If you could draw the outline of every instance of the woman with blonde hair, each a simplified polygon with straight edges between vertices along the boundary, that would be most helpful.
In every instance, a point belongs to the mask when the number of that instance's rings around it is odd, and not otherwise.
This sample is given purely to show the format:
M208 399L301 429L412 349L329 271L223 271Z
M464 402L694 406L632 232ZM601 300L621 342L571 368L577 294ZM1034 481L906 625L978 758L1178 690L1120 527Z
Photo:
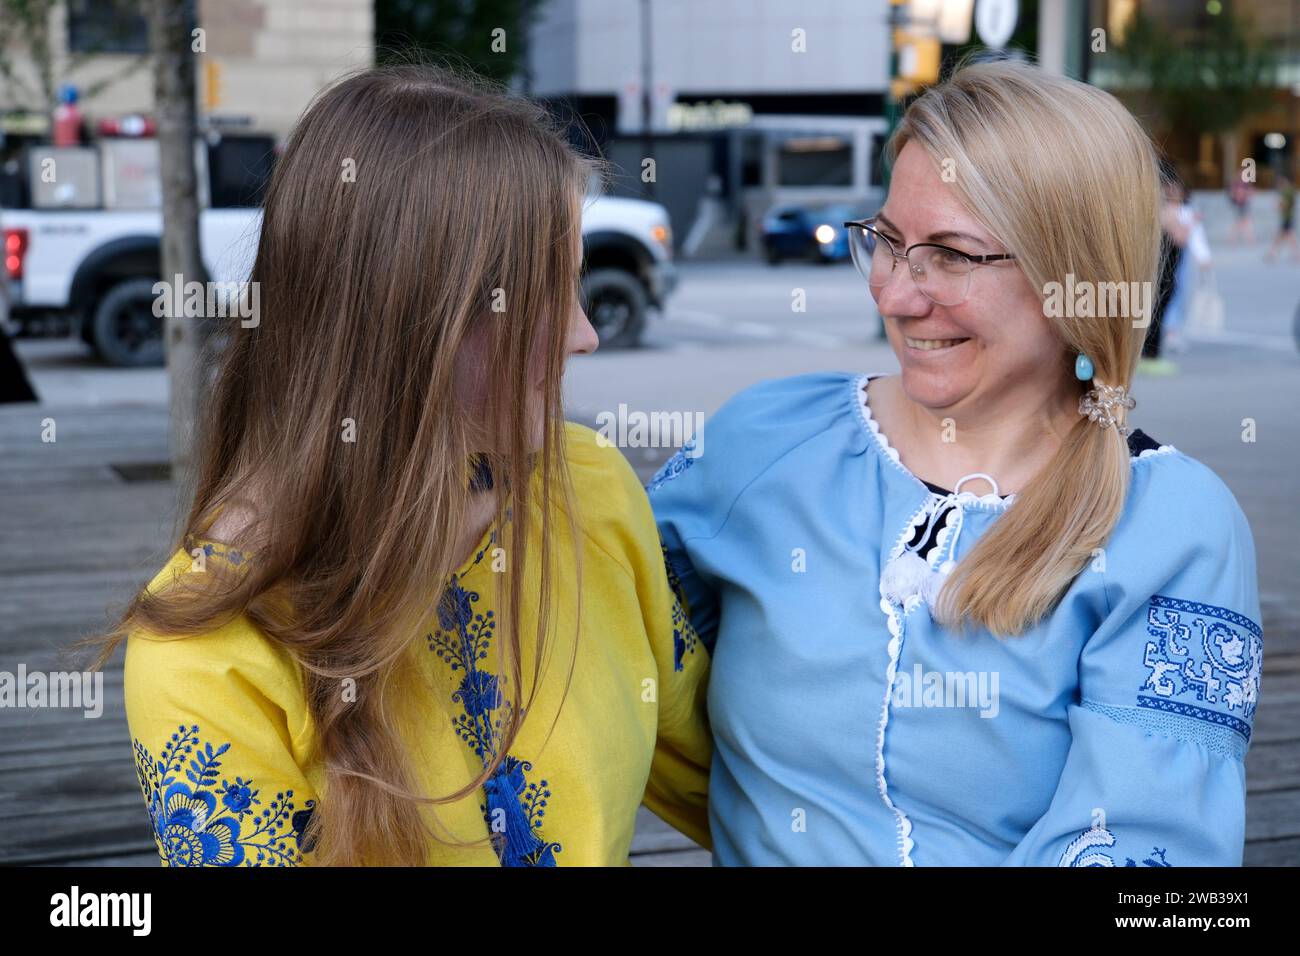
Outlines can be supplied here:
M1128 427L1129 390L1150 316L1160 239L1158 162L1146 135L1119 102L1098 89L1013 61L970 64L911 104L889 146L895 163L888 198L879 216L845 225L902 371L896 375L827 373L763 382L733 398L708 424L708 454L671 460L651 484L651 503L697 632L713 652L709 700L714 749L709 808L716 861L723 864L1025 865L1238 865L1244 848L1245 755L1260 687L1261 638L1252 534L1232 494L1208 468Z
M125 698L139 776L161 857L168 865L451 864L526 866L627 863L637 809L643 803L706 846L705 793L709 747L703 700L708 660L673 596L646 496L622 454L561 415L561 378L567 356L595 350L597 338L578 301L582 205L591 169L535 105L436 69L407 65L362 71L319 94L290 136L268 190L252 281L261 285L257 327L232 329L217 382L206 404L196 491L175 556L129 607L101 660L126 636Z

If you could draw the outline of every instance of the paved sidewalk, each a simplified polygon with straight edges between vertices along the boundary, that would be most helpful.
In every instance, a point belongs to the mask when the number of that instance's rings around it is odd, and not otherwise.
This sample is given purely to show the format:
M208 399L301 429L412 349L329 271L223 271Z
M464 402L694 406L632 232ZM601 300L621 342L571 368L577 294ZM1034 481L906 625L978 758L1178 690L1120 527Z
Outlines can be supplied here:
M99 369L68 343L30 342L20 347L44 404L0 408L0 671L68 669L58 654L70 641L106 625L106 609L120 604L162 564L172 538L173 487L118 466L149 465L167 460L166 384L160 373ZM1246 862L1300 865L1300 507L1300 358L1294 350L1226 342L1194 345L1175 377L1138 379L1135 422L1157 440L1175 445L1215 469L1239 499L1255 532L1266 644L1264 684L1247 771L1249 789ZM105 716L87 721L79 713L0 709L0 863L153 863L155 858L131 760L123 714L120 658L105 674ZM598 355L573 362L566 388L572 418L588 421L623 402L632 408L712 412L734 391L763 378L825 368L890 371L893 356L879 343L821 349L779 342L681 350L669 347ZM643 811L634 848L635 862L650 865L707 865L709 856ZM668 452L629 453L640 474L646 478ZM1254 420L1257 441L1242 442L1244 419ZM54 444L40 441L51 420L57 430Z

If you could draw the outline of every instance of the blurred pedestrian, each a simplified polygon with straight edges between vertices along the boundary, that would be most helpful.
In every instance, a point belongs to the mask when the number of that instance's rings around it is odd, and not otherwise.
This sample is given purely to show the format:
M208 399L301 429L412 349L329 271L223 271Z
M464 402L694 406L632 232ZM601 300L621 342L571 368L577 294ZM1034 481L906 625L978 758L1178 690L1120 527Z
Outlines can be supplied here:
M1188 240L1190 229L1183 221L1182 211L1184 187L1178 174L1170 167L1164 169L1163 201L1159 213L1161 229L1161 264L1151 321L1143 347L1138 371L1148 374L1163 375L1175 374L1177 367L1161 355L1164 333L1164 320L1175 289L1175 281L1182 257L1182 251Z
M82 116L78 105L79 93L75 86L64 84L59 91L59 104L54 111L52 126L52 144L57 147L69 147L81 145L82 139Z
M1277 190L1280 219L1280 229L1264 259L1269 262L1274 261L1280 249L1285 245L1291 247L1293 259L1300 263L1300 246L1297 242L1294 227L1294 217L1296 194L1296 187L1290 178L1284 173L1277 176Z
M34 402L38 399L21 362L13 350L9 337L0 323L0 403Z
M1235 211L1235 217L1229 233L1229 242L1233 244L1240 242L1245 245L1252 245L1254 240L1250 209L1250 205L1254 190L1253 184L1237 178L1229 189L1229 199Z
M1173 286L1162 322L1162 333L1166 350L1172 354L1186 350L1185 329L1195 298L1204 278L1212 266L1212 254L1201 215L1190 203L1190 192L1184 184L1180 188L1182 197L1178 212L1179 222L1187 231L1185 248L1180 256L1173 279Z

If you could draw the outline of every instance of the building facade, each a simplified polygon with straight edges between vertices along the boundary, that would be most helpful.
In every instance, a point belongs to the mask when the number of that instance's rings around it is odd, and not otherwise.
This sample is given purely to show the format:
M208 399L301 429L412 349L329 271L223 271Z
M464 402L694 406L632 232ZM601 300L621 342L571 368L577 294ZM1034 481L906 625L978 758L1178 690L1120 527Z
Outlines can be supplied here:
M198 92L201 117L217 128L236 128L283 138L314 94L340 73L373 63L373 0L197 0L197 22L203 32L198 57ZM80 110L89 121L152 112L152 74L146 59L148 29L142 15L124 15L112 0L67 0L52 5L48 27L51 53L47 76L55 85L72 84L81 93ZM9 131L37 132L49 118L41 66L17 36L0 37L1 52L17 78L11 83L0 77L0 112Z
M1112 46L1107 52L1091 54L1091 81L1119 96L1142 117L1166 156L1192 188L1220 189L1241 172L1248 160L1260 186L1271 187L1278 173L1287 172L1294 180L1300 172L1300 45L1300 0L1210 0L1201 3L1188 0L1091 0L1091 18L1096 25L1106 29ZM1169 41L1184 49L1206 51L1203 62L1217 70L1224 61L1209 52L1226 33L1225 20L1231 13L1247 21L1252 42L1270 47L1275 62L1271 78L1256 95L1248 97L1248 108L1219 129L1196 129L1192 123L1171 122L1134 82L1120 75L1113 53L1113 44L1124 42L1127 23L1136 11L1149 18Z
M720 203L743 241L765 209L780 203L869 202L881 183L877 159L885 131L884 113L890 65L887 0L709 0L550 0L530 35L526 90L576 118L590 144L614 161L614 192L657 199L668 207L680 241L708 203ZM657 181L645 182L643 162L655 159Z

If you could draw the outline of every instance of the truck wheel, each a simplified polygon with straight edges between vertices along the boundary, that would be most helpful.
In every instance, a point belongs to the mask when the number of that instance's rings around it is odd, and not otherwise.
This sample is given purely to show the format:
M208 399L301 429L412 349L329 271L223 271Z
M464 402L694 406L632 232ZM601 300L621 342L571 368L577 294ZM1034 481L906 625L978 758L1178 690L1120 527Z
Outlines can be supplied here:
M120 281L106 290L95 305L91 319L91 333L94 347L103 360L114 366L147 366L164 364L163 320L153 315L155 279L139 277Z
M601 348L632 348L639 343L645 325L648 300L643 284L633 275L618 268L604 268L591 271L582 279L582 295L585 311L599 337Z

